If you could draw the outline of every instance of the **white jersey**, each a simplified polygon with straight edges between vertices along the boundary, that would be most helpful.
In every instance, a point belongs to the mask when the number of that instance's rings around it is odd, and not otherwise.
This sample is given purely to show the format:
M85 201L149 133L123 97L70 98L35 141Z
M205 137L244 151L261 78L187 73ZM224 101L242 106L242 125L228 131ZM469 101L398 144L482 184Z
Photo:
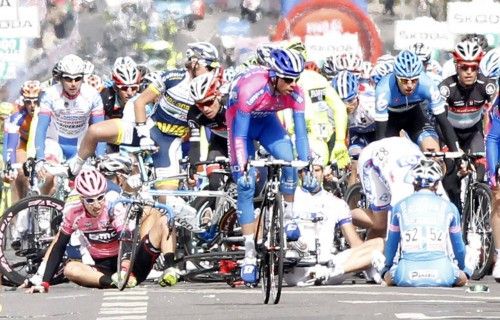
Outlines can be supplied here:
M78 139L83 137L89 125L89 120L93 117L104 116L102 99L96 89L86 83L82 83L80 92L76 98L70 99L63 94L63 86L59 83L48 88L42 96L40 103L40 115L47 114L50 118L50 124L45 137L58 141L61 138Z
M298 187L295 192L295 197L293 209L294 219L298 224L301 234L300 241L307 243L307 251L314 251L316 238L319 238L320 250L319 260L321 264L327 262L331 259L332 254L335 250L333 246L334 240L335 227L352 222L352 217L348 206L345 201L334 196L330 193L324 190L314 194L304 191ZM315 223L310 220L322 216L323 220Z
M349 115L349 130L361 133L369 132L375 130L375 92L373 87L364 85L365 86L364 90L360 90L359 96L359 105L353 113Z

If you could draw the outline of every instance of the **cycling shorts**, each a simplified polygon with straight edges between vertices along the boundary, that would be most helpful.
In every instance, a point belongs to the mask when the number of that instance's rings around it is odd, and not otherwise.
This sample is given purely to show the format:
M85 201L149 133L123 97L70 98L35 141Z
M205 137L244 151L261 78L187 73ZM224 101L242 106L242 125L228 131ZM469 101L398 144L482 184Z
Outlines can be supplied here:
M423 106L419 105L412 108L412 109L402 112L398 112L388 111L389 115L387 126L387 130L386 137L399 136L401 130L405 130L413 142L419 145L423 139L427 137L431 137L438 141L438 135L431 120L429 115L425 111Z
M392 266L389 272L391 274L393 281L397 286L414 287L451 287L456 283L460 276L460 271L456 265L452 263L448 257L445 257L430 261L414 261L403 259L400 260L398 264Z
M71 158L77 154L78 147L75 145L67 145L61 144L57 141L48 137L45 142L45 159L52 162L57 163L62 163L63 161Z
M350 157L354 160L357 160L362 149L372 142L376 140L375 133L374 131L370 132L361 133L349 130L349 147L348 149Z

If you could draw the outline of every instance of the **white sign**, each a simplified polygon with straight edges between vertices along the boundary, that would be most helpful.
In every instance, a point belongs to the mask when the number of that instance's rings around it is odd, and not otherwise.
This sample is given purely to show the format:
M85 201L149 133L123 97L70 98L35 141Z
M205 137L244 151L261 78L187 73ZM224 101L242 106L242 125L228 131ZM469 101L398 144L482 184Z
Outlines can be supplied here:
M455 35L450 30L446 22L438 22L431 18L427 17L423 17L412 20L399 20L395 22L395 28L394 49L399 50L408 49L410 45L414 44L416 42L420 42L424 43L433 49L450 50L454 48L455 42Z
M4 61L17 62L24 62L27 48L27 42L25 39L17 38L0 38L0 60Z
M359 43L359 39L357 33L342 33L339 32L335 33L330 33L322 35L306 35L304 43L307 49L308 60L317 61L323 61L330 56L335 56L339 53L348 52L354 52L362 54L362 50Z
M18 0L0 0L0 16L3 17L15 17L17 18L18 11L18 7L19 5Z
M14 63L5 61L0 61L0 80L12 79L16 78L16 66Z
M36 38L40 37L40 25L38 9L35 5L30 7L19 7L19 19L16 18L16 15L8 15L4 14L4 10L11 10L0 7L0 34L2 37L23 38Z
M487 1L475 1L471 2L448 2L447 16L447 20L449 27L453 32L461 34L470 33L480 33L482 34L496 32L500 29L500 3Z

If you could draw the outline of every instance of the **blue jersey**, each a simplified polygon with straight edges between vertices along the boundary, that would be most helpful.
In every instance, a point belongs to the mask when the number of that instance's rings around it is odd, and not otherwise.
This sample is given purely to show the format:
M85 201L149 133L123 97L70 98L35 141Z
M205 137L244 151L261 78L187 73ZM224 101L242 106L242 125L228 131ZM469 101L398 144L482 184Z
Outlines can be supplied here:
M445 112L445 104L437 86L426 74L421 74L415 91L409 96L404 95L399 89L396 78L394 74L389 74L381 79L376 88L376 106L375 121L388 121L389 116L387 111L396 112L405 112L426 102L431 113L435 115L438 115Z
M458 267L462 270L464 269L465 246L463 241L459 214L457 208L450 202L440 197L433 192L424 189L419 191L397 203L394 207L392 211L388 237L385 248L386 262L387 269L392 265L399 243L401 246L401 259L413 261L432 261L448 257L447 246L449 238L451 241L455 257L458 263Z
M161 96L155 106L155 109L151 117L155 121L158 128L163 133L180 137L186 135L189 129L187 119L187 115L190 108L194 105L194 101L191 97L190 92L190 84L191 78L189 74L186 70L179 69L163 72L161 76L161 82L152 82L148 87Z
M492 108L491 112L489 114L489 126L488 133L486 137L486 152L487 162L488 174L490 178L490 183L496 186L495 175L495 168L499 161L500 149L500 114L497 106ZM494 104L498 104L498 100L497 102Z

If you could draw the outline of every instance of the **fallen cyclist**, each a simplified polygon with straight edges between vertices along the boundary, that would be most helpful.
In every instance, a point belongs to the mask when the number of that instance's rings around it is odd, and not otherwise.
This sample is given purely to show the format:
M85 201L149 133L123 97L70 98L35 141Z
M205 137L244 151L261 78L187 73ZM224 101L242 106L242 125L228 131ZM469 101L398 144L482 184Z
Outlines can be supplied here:
M34 293L38 292L47 293L52 279L56 273L61 262L72 233L78 230L83 233L88 242L88 250L93 261L88 264L74 260L67 262L64 268L64 276L70 281L82 286L96 288L108 288L116 286L117 272L117 258L119 246L118 235L124 227L125 209L118 204L112 212L108 210L112 202L117 199L118 193L114 191L108 191L106 178L95 169L82 170L75 180L75 191L68 198L63 211L63 220L59 232L50 247L48 257L41 281L37 281L33 279L26 280L22 287L29 287L26 293ZM153 212L146 214L149 209L145 209L145 219L155 219L152 224L142 222L143 227L146 224L152 226L146 234L141 230L142 239L139 245L134 266L126 287L133 287L145 280L161 251L167 245L164 239L168 239L169 231L167 217Z

